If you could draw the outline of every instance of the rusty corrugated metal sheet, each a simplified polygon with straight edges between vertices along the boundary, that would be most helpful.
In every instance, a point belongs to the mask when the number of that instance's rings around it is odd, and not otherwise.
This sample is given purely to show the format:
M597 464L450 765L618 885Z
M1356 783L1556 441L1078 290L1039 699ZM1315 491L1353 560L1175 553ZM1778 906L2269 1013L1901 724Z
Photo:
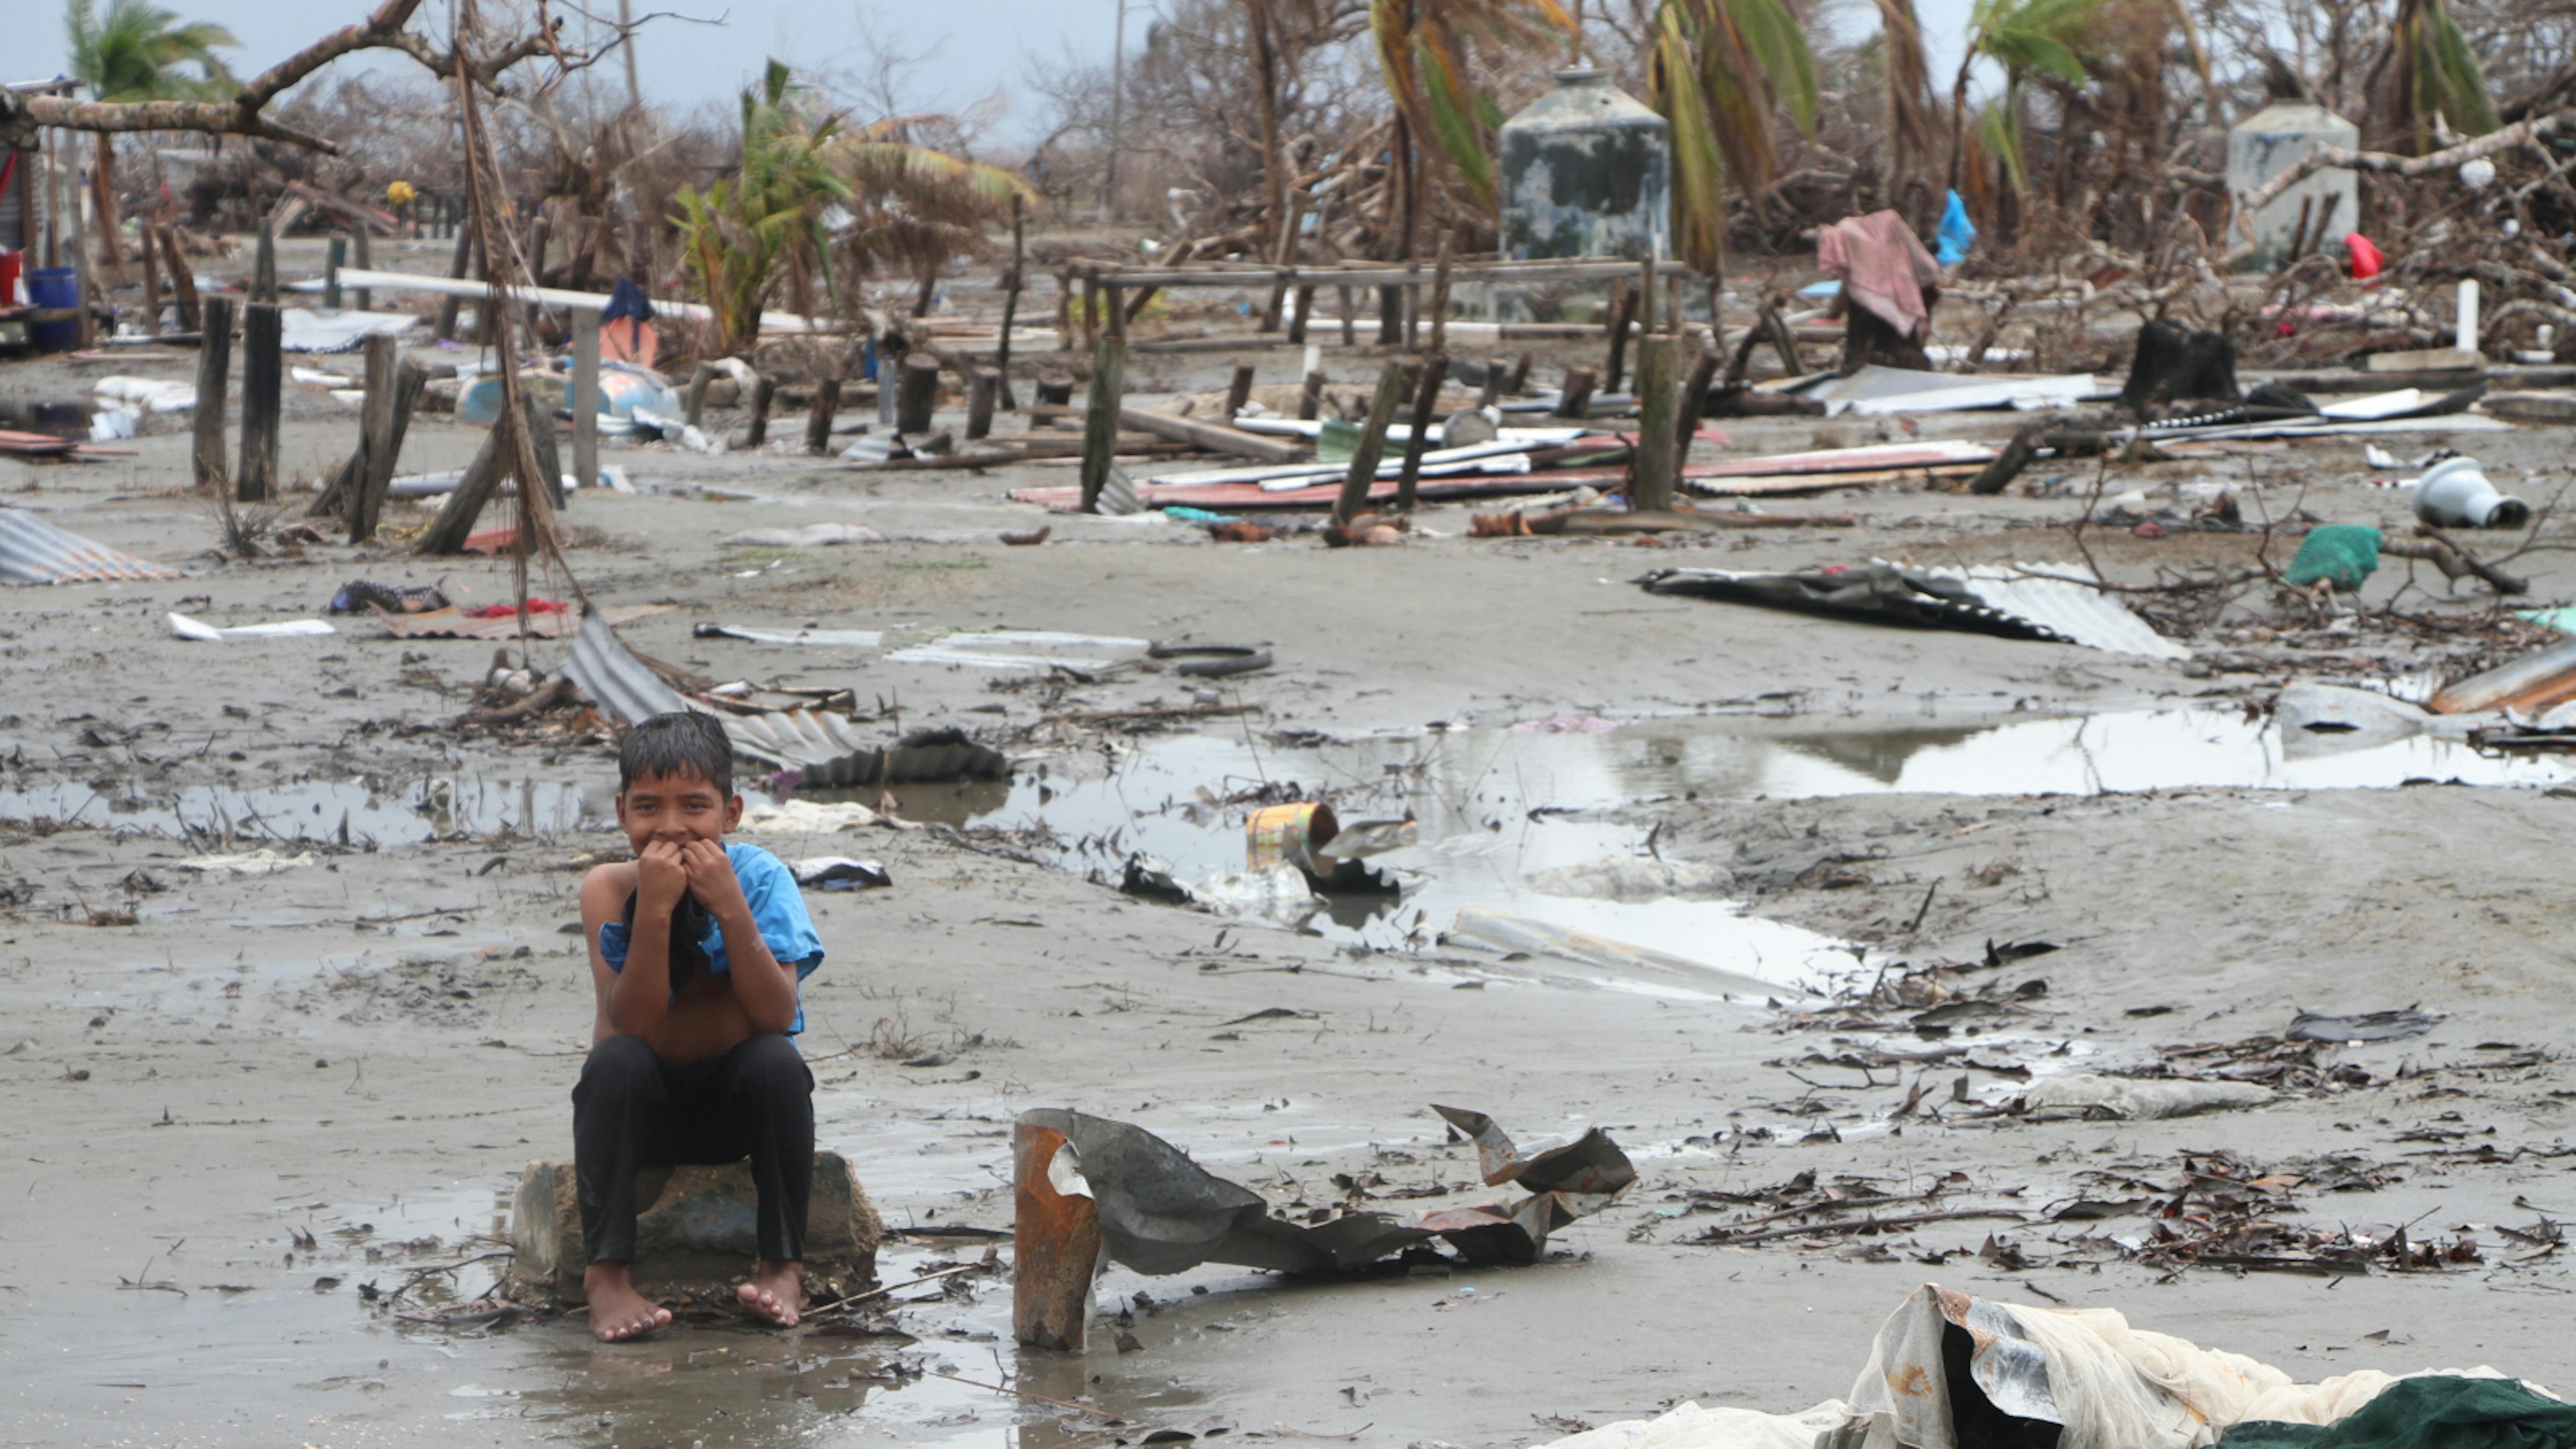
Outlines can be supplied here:
M451 638L505 641L519 637L519 622L515 613L493 618L477 618L451 608L414 614L379 613L390 635L406 639ZM577 605L563 612L532 613L528 620L530 637L559 638L574 634L581 612ZM598 611L610 626L670 610L673 605L610 605Z
M2539 713L2576 698L2576 640L2570 640L2442 688L2427 705L2434 713L2461 714L2510 709Z
M737 755L780 768L802 771L802 784L822 786L896 783L927 780L1000 778L1009 768L1005 757L952 731L929 732L890 746L861 738L851 718L809 709L737 714L713 709L680 693L642 662L617 637L602 610L584 617L565 671L610 716L627 725L666 712L689 708L717 715Z
M13 584L43 584L121 580L159 580L185 577L179 570L126 554L60 528L36 514L20 508L0 507L0 580Z

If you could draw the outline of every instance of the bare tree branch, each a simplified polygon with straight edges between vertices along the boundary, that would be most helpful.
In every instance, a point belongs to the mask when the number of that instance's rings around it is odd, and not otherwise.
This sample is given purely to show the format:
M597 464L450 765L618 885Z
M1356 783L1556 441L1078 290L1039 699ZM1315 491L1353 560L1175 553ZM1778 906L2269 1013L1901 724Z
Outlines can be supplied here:
M396 50L410 56L440 79L455 79L458 71L455 49L441 50L423 36L405 29L423 0L384 0L365 21L335 30L246 82L230 101L81 102L58 96L19 96L0 91L0 146L33 150L35 129L42 127L100 132L180 131L239 135L281 142L331 155L341 154L336 142L287 127L266 116L266 108L286 91L340 57L366 50ZM471 78L482 90L498 94L500 75L527 60L548 54L565 57L550 24L541 18L539 29L497 47L470 65ZM617 34L608 49L630 37L628 27L612 26Z

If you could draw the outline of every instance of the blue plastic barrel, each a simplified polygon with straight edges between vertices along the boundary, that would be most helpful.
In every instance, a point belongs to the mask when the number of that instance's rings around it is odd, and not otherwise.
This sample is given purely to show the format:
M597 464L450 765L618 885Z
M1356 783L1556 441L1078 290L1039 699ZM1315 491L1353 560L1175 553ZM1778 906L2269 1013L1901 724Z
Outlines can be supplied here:
M31 305L39 309L73 309L82 305L76 271L67 267L29 269L24 276ZM70 351L77 346L78 326L74 321L36 323L31 329L35 347L42 352Z

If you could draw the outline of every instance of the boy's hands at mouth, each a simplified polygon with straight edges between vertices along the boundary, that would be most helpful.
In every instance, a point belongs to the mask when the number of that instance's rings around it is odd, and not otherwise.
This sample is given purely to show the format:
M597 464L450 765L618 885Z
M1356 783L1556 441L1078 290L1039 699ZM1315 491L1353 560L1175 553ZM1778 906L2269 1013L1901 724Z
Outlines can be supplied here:
M687 890L710 915L720 921L735 919L748 913L747 901L742 893L740 881L723 846L716 841L699 839L677 847Z
M675 842L653 841L642 847L637 856L638 870L639 909L661 915L673 910L691 885L683 846Z

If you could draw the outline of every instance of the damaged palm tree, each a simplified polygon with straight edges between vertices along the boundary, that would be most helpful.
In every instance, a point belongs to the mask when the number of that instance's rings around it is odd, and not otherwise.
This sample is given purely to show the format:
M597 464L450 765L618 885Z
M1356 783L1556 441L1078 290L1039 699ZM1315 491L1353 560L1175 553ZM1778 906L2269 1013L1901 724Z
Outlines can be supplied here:
M1633 1165L1612 1139L1597 1127L1571 1143L1524 1156L1485 1113L1436 1106L1433 1110L1476 1145L1484 1184L1517 1183L1531 1194L1517 1201L1433 1212L1412 1225L1377 1211L1325 1209L1290 1219L1254 1191L1205 1171L1174 1145L1138 1127L1061 1108L1022 1113L1015 1126L1016 1253L1015 1326L1023 1344L1080 1349L1096 1271L1111 1261L1149 1276L1179 1273L1207 1262L1304 1275L1351 1275L1440 1238L1472 1265L1524 1265L1537 1261L1551 1232L1608 1205L1636 1180Z
M1769 118L1775 106L1784 103L1802 128L1813 130L1819 96L1812 54L1794 16L1780 0L1664 0L1655 13L1647 41L1648 102L1672 124L1674 156L1674 238L1682 260L1714 277L1722 261L1726 220L1724 189L1730 177L1758 211L1777 165Z
M90 0L71 0L65 22L74 72L98 100L113 102L213 98L237 83L213 51L239 44L228 29L208 22L183 23L177 14L140 0L111 0L103 17ZM112 270L121 266L114 142L103 132L97 138L97 163L91 175L104 263ZM194 65L199 73L191 77L183 67Z
M1576 22L1556 0L1372 0L1370 15L1382 77L1396 108L1391 148L1394 182L1388 207L1395 256L1410 257L1422 210L1422 149L1426 139L1448 161L1477 209L1490 214L1494 206L1493 135L1503 118L1493 98L1474 83L1474 63L1480 47L1489 56L1533 47L1551 34L1572 33Z
M2485 135L2501 124L2475 52L2444 0L2400 0L2379 66L2375 70L2371 114L2388 140L2420 153L2440 141Z
M695 275L714 315L713 351L733 353L756 341L763 310L784 283L796 311L813 316L812 280L819 276L828 295L833 289L826 207L851 200L852 188L834 169L825 151L839 129L837 115L809 122L793 104L797 91L787 66L772 59L760 87L741 92L742 154L738 175L677 193L676 202L686 268Z
M990 228L1012 217L1015 201L1025 208L1038 204L1039 194L1018 176L995 166L964 159L926 141L931 132L948 123L948 117L903 114L844 131L829 146L828 161L846 181L851 219L838 238L859 277L901 272L918 286L911 315L928 314L943 266L953 257L991 254Z

